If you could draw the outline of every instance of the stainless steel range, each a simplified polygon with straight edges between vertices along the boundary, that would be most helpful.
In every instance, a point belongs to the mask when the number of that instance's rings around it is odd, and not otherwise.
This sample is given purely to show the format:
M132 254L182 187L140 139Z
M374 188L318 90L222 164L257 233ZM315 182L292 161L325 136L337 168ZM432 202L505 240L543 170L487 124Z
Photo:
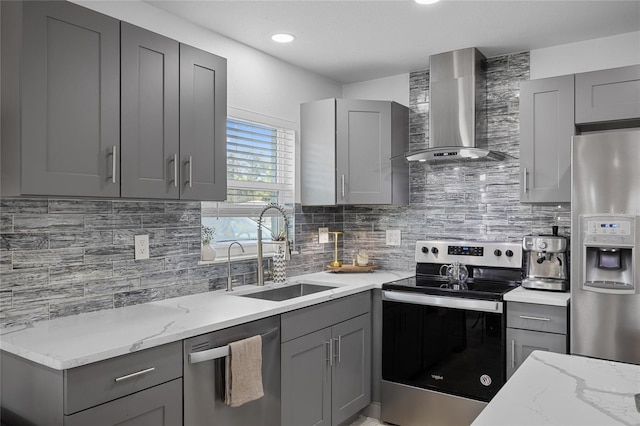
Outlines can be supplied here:
M505 382L505 309L503 294L520 285L522 274L522 243L455 241L417 241L415 255L417 264L415 277L383 285L383 329L381 421L404 426L434 424L470 424Z

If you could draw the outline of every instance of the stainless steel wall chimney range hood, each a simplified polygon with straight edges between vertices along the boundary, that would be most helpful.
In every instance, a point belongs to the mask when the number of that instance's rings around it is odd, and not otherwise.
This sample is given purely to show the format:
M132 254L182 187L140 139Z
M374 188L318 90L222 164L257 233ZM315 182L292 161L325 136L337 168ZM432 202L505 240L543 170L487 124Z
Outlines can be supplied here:
M485 105L486 97L486 57L475 48L468 48L430 56L429 121L429 148L408 153L405 158L409 161L434 162L479 160L484 159L503 160L506 155L490 150L477 145L486 145L486 141L478 141L478 138L486 138L487 122Z

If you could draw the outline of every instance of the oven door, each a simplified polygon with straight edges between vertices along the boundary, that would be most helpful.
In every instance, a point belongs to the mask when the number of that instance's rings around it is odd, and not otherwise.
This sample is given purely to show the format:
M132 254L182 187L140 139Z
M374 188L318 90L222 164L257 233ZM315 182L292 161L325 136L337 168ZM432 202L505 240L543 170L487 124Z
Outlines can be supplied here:
M489 402L505 382L505 345L504 341L505 323L503 312L503 302L435 296L397 291L383 291L383 332L382 371L383 380Z

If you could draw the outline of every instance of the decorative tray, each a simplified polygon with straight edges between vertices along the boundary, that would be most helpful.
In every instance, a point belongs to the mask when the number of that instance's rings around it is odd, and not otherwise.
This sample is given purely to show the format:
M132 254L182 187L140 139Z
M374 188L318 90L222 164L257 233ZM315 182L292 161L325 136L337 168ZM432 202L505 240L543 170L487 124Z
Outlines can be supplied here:
M375 265L368 265L364 266L352 265L343 265L339 267L327 266L327 269L334 273L347 272L345 273L358 272L373 272L378 267Z

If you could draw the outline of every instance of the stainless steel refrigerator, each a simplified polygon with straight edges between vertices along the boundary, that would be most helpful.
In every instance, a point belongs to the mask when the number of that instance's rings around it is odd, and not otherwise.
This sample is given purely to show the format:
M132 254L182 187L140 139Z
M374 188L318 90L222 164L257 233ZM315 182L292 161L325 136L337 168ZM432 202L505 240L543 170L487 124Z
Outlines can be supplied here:
M570 352L574 354L629 363L640 364L640 129L628 130L619 130L575 136L572 142L572 160L571 285L571 308Z

